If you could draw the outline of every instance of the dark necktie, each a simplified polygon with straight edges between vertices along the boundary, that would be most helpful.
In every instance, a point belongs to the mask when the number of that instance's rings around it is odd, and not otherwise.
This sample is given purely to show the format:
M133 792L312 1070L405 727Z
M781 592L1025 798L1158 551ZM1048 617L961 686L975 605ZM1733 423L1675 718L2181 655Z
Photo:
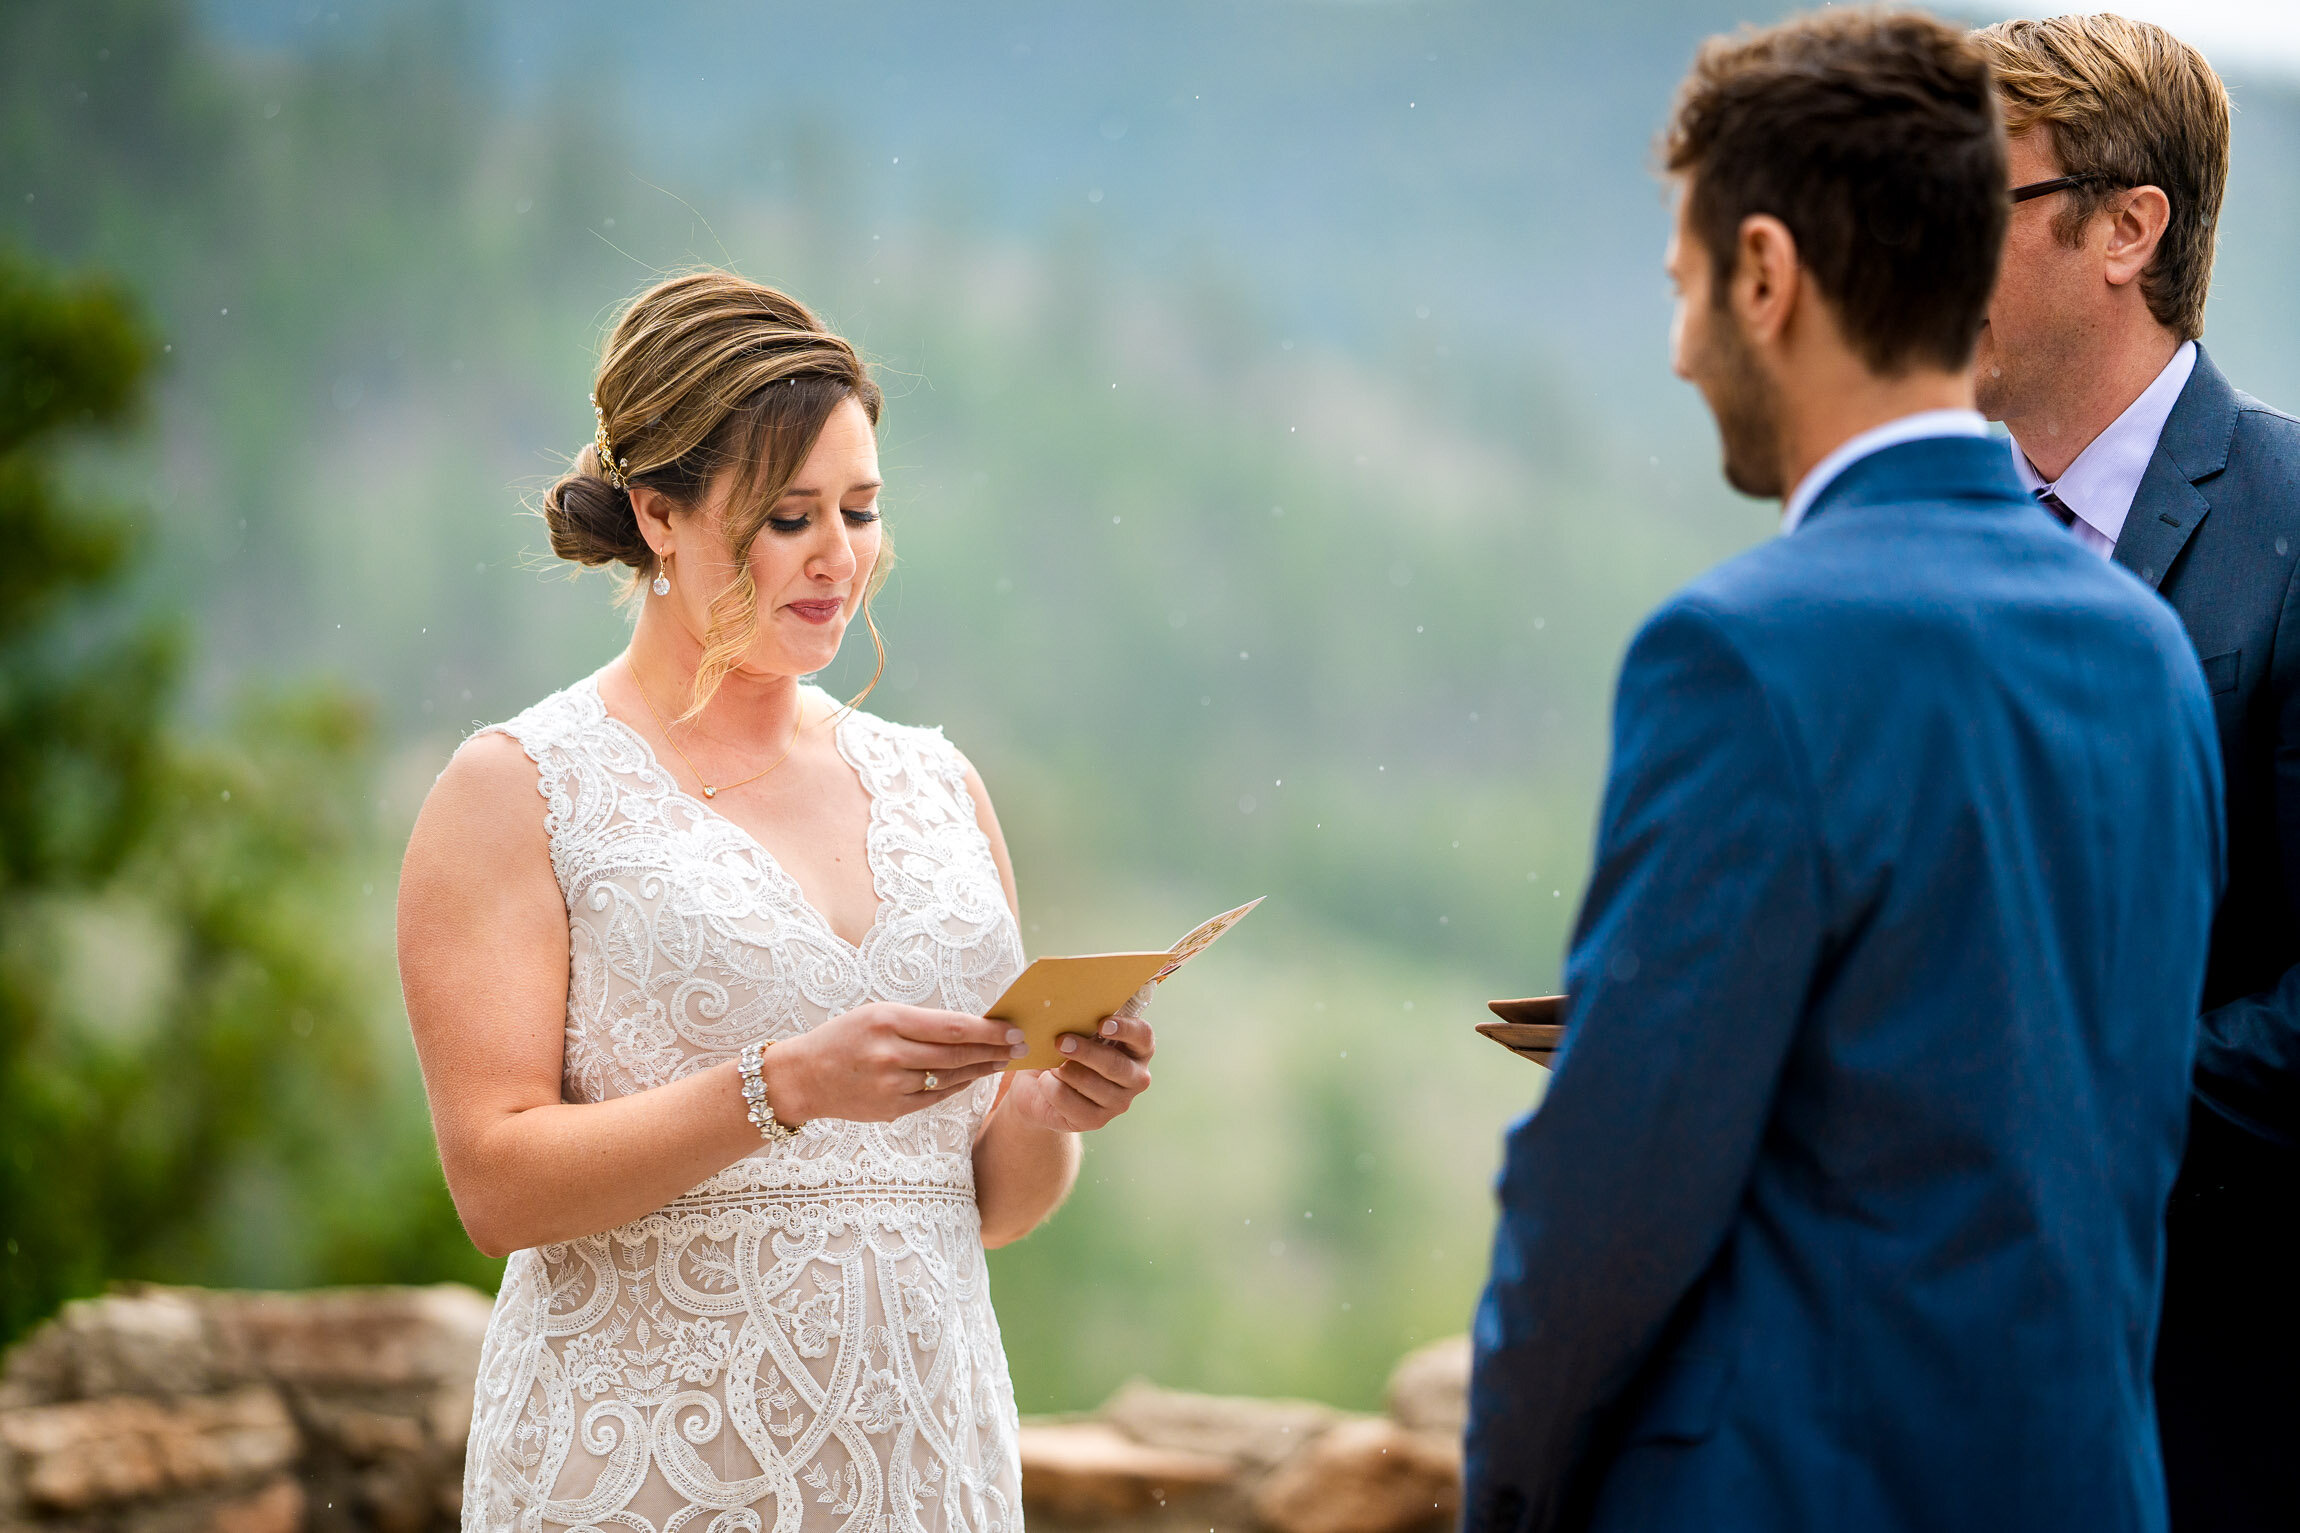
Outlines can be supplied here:
M2065 527L2071 527L2076 520L2075 513L2049 488L2039 488L2033 492L2037 501L2049 511Z

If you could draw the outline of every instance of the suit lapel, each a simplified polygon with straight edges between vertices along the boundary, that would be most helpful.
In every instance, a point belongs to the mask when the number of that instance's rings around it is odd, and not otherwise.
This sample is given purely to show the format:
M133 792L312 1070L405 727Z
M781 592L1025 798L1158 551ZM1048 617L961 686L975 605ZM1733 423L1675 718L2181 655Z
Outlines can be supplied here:
M2113 559L2157 589L2211 507L2209 498L2196 486L2224 469L2239 411L2234 389L2199 345L2194 369L2161 434L2114 549Z
M2144 475L2113 552L2113 561L2131 570L2152 588L2156 589L2211 506L2204 496L2189 482L2186 474L2167 454L2161 441Z

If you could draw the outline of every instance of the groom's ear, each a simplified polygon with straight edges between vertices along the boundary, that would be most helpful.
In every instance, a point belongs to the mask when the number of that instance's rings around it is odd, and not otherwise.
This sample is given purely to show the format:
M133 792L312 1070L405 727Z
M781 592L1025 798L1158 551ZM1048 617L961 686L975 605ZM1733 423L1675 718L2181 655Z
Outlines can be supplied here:
M1782 219L1770 214L1751 214L1740 222L1729 300L1747 338L1757 346L1779 345L1788 327L1800 296L1804 274L1799 261L1795 238Z

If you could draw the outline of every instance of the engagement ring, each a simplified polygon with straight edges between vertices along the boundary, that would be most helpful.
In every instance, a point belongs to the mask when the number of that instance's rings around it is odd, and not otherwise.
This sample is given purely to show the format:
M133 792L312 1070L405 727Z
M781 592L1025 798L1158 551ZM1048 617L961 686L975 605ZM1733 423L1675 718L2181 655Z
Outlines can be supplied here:
M921 1089L927 1092L932 1092L938 1089L939 1082L936 1074L930 1071L925 1074Z

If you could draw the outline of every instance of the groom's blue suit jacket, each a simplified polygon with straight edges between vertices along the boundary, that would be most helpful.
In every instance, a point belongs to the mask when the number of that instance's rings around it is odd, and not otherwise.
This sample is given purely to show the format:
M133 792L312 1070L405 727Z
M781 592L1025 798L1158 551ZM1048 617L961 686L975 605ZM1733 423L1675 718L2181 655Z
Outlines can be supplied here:
M2021 493L2001 442L1947 437L1890 447L1856 463L1825 490L1799 528L1696 580L1646 623L1624 663L1595 871L1568 961L1569 1031L1544 1103L1509 1133L1491 1281L1478 1310L1464 1514L1469 1529L2082 1530L2161 1529L2166 1513L2149 1384L2166 1202L2182 1147L2198 1003L2223 856L2214 720L2198 662L2174 615L2133 576L2088 552Z

